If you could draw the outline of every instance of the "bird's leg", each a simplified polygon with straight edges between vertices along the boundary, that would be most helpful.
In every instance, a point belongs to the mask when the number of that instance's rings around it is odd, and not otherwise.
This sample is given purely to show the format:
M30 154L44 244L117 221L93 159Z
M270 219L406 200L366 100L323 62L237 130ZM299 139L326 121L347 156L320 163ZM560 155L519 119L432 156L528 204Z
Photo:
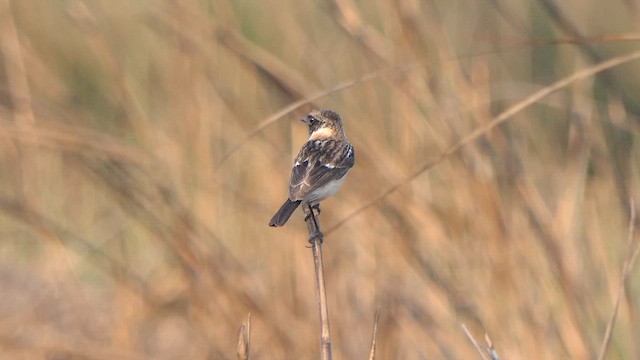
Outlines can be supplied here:
M321 212L320 206L319 203L318 204L312 205L308 205L310 211L309 212L305 217L304 219L305 221L309 219L309 218L313 216L314 218L315 223L317 226L317 221L315 221L315 216L318 216ZM313 210L317 210L317 214L314 214Z
M319 226L314 209L318 209L318 216L320 213L320 209L319 204L311 205L309 204L309 213L305 218L305 222L310 216L313 221L314 225L314 229L313 233L310 234L309 241L312 245L314 243L314 239L318 238L321 244L323 241L323 235L321 231L319 230Z
M323 242L323 233L320 231L316 229L310 236L309 239L309 243L313 245L316 238L318 238L321 245Z

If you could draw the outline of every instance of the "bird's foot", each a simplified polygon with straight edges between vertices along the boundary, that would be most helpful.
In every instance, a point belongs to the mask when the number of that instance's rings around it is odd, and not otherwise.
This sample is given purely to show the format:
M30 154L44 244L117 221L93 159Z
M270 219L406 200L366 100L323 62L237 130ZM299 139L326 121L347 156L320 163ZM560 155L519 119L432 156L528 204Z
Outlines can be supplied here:
M316 231L312 233L309 237L309 243L312 244L308 247L313 247L315 243L315 239L318 239L320 244L324 243L323 242L323 234L321 231L317 230Z

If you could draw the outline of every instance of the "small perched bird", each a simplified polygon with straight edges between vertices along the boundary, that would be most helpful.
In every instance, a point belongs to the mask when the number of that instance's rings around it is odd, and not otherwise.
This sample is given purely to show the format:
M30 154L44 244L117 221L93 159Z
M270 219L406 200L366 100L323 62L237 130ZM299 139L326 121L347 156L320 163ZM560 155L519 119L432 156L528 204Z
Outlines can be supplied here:
M300 150L294 162L289 183L289 197L270 221L269 226L276 227L284 225L298 206L304 204L319 210L319 202L335 194L341 186L345 179L347 173L354 164L355 160L355 155L353 147L347 139L343 128L340 116L332 110L312 110L306 117L300 120L307 124L310 137Z

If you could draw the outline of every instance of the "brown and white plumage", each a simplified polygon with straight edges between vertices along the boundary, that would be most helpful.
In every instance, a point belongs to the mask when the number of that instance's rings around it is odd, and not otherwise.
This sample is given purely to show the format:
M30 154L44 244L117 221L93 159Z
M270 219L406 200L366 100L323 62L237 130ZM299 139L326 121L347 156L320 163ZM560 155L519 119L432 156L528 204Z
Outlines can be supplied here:
M270 221L269 226L280 226L284 225L296 208L302 203L314 206L326 198L335 194L341 186L349 169L354 165L355 159L354 149L347 139L342 126L341 120L338 114L329 110L316 110L309 113L303 121L308 123L310 138L303 146L296 157L292 170L289 185L289 197Z

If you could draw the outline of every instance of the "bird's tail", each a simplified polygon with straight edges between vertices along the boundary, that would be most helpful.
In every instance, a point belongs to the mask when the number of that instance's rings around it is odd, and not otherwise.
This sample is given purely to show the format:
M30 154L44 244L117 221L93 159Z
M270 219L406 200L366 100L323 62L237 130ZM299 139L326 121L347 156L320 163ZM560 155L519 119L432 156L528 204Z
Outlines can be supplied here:
M268 226L276 227L283 226L287 221L290 217L296 208L300 205L301 201L300 200L296 201L292 201L288 199L285 202L273 217L270 222Z

